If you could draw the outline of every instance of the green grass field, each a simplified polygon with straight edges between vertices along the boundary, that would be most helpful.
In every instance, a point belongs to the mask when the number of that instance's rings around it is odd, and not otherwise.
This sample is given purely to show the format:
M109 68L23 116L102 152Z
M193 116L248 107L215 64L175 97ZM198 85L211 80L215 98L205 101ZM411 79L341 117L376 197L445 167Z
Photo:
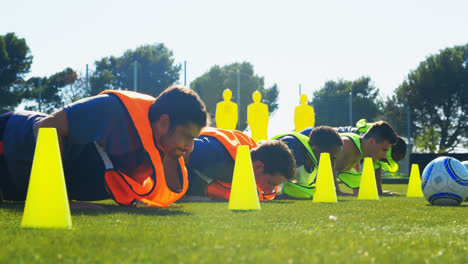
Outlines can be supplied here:
M72 210L73 228L68 230L44 229L24 229L20 227L24 203L0 203L0 263L91 263L139 263L143 262L168 263L373 263L468 263L468 202L456 207L441 207L431 206L422 198L407 198L403 196L386 196L377 201L361 201L354 197L340 198L337 204L320 204L308 201L281 200L261 203L261 211L241 212L228 211L226 202L190 202L178 203L182 208L159 209L153 208L121 208L106 200L105 210ZM384 185L385 189L406 193L406 185Z

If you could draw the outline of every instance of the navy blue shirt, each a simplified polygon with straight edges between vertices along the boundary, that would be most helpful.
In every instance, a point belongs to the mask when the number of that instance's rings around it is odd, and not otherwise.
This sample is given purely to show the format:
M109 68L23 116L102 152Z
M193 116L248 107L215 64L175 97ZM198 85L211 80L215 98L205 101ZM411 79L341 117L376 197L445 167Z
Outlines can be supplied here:
M292 152L296 162L296 167L300 167L300 166L304 165L305 156L307 152L307 150L303 145L296 137L287 135L289 136L285 136L278 139L279 140L283 142L289 147Z
M131 121L130 117L123 104L117 96L109 94L105 94L83 99L64 107L68 121L68 137L63 139L63 147L62 158L67 186L71 199L88 200L99 200L98 196L105 200L104 170L103 162L93 145L96 140L104 149L112 161L115 168L120 170L127 171L138 167L147 156L139 139L136 129ZM25 194L30 174L36 140L33 131L33 125L46 116L40 113L27 111L13 112L6 125L3 136L4 154L10 177L15 184L18 191ZM93 191L100 192L94 196Z
M63 108L67 114L69 129L67 143L77 145L87 144L96 141L102 146L111 159L115 168L126 171L136 168L140 165L146 156L141 142L138 136L137 131L127 111L118 97L111 94L104 94L80 100Z
M213 137L202 135L194 140L194 148L190 156L187 167L189 180L189 188L186 195L203 195L207 182L200 177L199 174L209 177L212 180L216 180L228 183L232 182L234 167L235 162L227 150L222 144L222 143Z
M360 133L357 128L349 126L344 126L346 127L334 127L333 129L339 133L349 133L360 134ZM310 135L310 134L314 128L315 127L310 127L298 132L309 137Z

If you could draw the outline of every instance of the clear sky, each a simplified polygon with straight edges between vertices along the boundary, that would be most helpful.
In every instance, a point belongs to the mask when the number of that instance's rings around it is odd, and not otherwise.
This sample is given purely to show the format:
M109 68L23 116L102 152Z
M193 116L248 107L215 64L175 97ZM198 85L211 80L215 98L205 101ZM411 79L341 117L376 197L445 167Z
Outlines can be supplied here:
M383 97L389 96L404 79L408 73L429 55L437 53L440 49L468 43L468 0L403 0L383 1L373 0L313 1L239 0L233 1L211 0L137 0L133 1L113 0L85 0L77 1L55 0L0 0L0 35L13 31L21 38L25 38L34 58L29 76L48 76L69 67L84 74L86 63L92 68L95 61L111 55L120 56L127 50L143 45L163 42L173 52L177 63L187 62L187 79L188 83L209 70L212 66L247 61L253 64L256 74L265 78L266 88L277 82L280 92L279 109L270 120L269 135L273 135L293 128L293 108L299 103L298 88L302 84L302 92L311 97L312 92L321 88L327 80L345 79L352 80L365 75L371 78Z

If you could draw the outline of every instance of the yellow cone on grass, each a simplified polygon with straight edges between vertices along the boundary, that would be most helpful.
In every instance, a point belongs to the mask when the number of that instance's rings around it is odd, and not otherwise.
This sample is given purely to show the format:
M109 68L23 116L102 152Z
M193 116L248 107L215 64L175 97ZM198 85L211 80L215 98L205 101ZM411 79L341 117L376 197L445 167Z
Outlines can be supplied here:
M237 150L234 171L232 184L230 197L228 206L229 210L259 210L260 206L252 163L250 154L249 147L245 145L240 145Z
M321 153L320 158L317 176L316 183L316 189L313 198L313 202L337 203L336 187L334 182L333 175L329 153Z
M364 163L362 173L358 197L359 200L379 200L379 198L376 184L375 175L372 158L367 157L364 159Z
M422 189L421 184L419 168L418 164L412 164L409 181L408 185L407 196L408 197L423 197Z
M54 128L40 128L37 140L26 200L21 227L48 228L72 228L71 218L67 194L62 164L56 129Z

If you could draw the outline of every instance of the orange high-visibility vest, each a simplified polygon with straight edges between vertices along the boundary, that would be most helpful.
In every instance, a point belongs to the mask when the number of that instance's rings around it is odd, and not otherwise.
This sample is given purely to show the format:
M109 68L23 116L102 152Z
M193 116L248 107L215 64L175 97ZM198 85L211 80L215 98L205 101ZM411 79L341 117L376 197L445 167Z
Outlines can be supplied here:
M128 112L135 127L139 138L145 150L148 154L154 171L153 175L144 175L145 179L142 185L123 173L113 168L107 168L105 175L106 188L117 203L125 205L129 205L135 201L140 201L147 204L159 207L166 207L182 197L186 193L188 186L188 178L183 156L179 157L178 161L182 172L183 184L182 190L178 192L173 191L167 186L161 157L153 138L153 133L148 116L150 107L156 98L151 96L129 91L105 90L99 94L112 94L117 96L123 104Z
M216 128L206 127L202 129L202 130L200 135L209 136L213 137L220 141L229 153L234 161L237 153L237 147L240 145L248 145L250 149L257 147L256 143L253 139L241 132L236 130L227 130ZM220 200L229 200L230 196L231 188L231 183L227 183L215 180L209 183L205 188L205 195L211 199ZM270 200L274 199L278 188L276 187L274 193L265 193L257 184L257 189L259 196L260 201Z

